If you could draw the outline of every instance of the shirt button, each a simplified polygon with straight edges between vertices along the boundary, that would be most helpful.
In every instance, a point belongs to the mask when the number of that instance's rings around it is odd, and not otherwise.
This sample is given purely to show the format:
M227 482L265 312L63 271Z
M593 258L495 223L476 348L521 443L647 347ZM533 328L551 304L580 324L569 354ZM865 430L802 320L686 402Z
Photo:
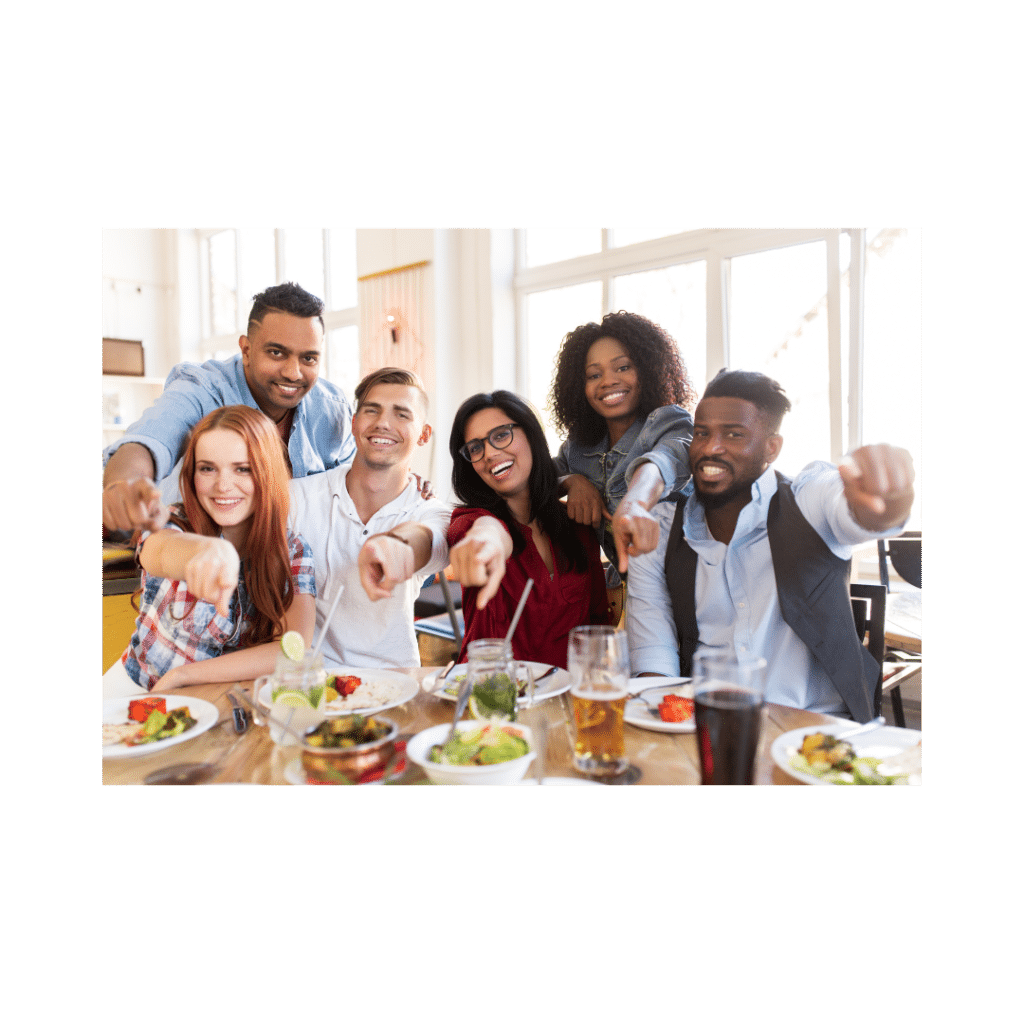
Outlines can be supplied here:
M745 603L743 602L739 602L738 604L738 608L742 608L741 609L745 607Z

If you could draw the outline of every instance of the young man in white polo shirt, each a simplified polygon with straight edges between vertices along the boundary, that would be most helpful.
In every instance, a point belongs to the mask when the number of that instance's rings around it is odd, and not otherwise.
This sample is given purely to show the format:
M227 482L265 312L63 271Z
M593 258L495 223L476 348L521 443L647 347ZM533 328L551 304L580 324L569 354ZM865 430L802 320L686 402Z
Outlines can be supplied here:
M413 604L425 579L445 567L449 558L446 537L451 508L437 499L423 499L409 470L416 448L427 444L432 433L427 418L427 395L417 374L388 366L366 376L355 390L356 410L351 423L357 451L351 464L291 482L290 528L302 535L312 548L316 585L316 637L341 585L345 589L328 629L322 650L327 668L419 665L419 656L413 625Z

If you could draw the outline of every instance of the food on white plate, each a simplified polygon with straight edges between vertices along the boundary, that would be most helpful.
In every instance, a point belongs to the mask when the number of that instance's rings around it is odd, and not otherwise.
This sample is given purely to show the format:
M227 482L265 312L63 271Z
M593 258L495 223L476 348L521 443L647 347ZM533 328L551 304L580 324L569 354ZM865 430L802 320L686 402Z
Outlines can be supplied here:
M816 732L805 735L800 748L789 748L791 767L836 785L909 785L911 769L904 768L892 757L885 759L858 755L852 744L827 733ZM918 754L918 773L920 761Z
M328 677L326 684L328 688L326 708L332 712L343 711L351 711L388 704L400 697L406 684L402 680L369 677L364 678L354 675ZM335 691L336 696L331 698L331 689Z
M440 764L464 766L471 765L489 765L513 760L529 753L529 746L520 730L511 724L486 724L480 728L457 731L454 737L444 744L435 744L430 751L430 761Z
M130 701L128 708L129 721L122 723L103 723L103 746L121 744L132 746L159 741L186 732L197 724L197 720L191 716L187 707L178 707L167 713L165 698L150 697Z

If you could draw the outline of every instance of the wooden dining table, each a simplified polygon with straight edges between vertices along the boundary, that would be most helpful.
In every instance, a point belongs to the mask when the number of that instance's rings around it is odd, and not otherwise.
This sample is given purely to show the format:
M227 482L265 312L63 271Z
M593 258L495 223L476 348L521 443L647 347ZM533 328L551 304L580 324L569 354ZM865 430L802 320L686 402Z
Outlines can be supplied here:
M194 739L138 756L103 760L103 785L139 785L158 770L193 763L214 763L220 770L206 781L211 784L240 783L266 785L287 785L302 781L298 747L278 746L271 741L267 727L250 724L241 735L234 731L231 705L227 695L235 683L194 685L167 693L200 698L215 704L220 714L216 725ZM700 773L695 733L666 733L641 728L625 723L625 752L631 767L625 778L638 785L700 785ZM583 778L572 766L571 710L568 692L542 700L519 711L518 720L534 729L544 721L549 725L545 776ZM768 703L754 779L756 785L802 785L776 766L770 755L771 743L784 732L809 725L850 726L849 720ZM451 721L454 703L435 694L437 667L418 667L399 670L417 679L421 688L406 704L379 713L397 723L400 740L406 740L427 727ZM410 761L396 784L422 784L428 781L421 769ZM251 683L238 684L251 696ZM533 778L534 765L526 775Z

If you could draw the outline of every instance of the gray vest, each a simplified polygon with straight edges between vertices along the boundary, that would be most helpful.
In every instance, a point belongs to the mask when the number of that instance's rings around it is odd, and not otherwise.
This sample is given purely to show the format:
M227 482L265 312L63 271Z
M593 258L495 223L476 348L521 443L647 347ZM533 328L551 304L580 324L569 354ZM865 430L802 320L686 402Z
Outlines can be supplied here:
M880 707L879 666L857 637L849 595L850 561L837 558L799 510L788 479L776 472L778 487L768 506L767 529L782 618L820 663L854 719L864 723L877 714ZM681 675L689 675L699 636L695 605L697 554L684 539L683 522L685 500L680 500L670 533L665 558L665 573L678 637Z

